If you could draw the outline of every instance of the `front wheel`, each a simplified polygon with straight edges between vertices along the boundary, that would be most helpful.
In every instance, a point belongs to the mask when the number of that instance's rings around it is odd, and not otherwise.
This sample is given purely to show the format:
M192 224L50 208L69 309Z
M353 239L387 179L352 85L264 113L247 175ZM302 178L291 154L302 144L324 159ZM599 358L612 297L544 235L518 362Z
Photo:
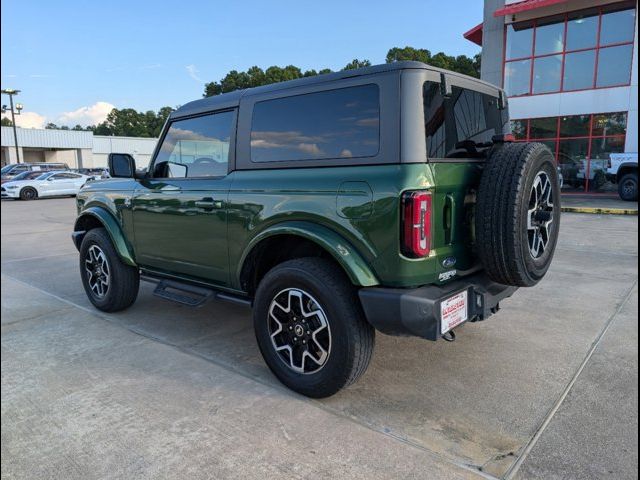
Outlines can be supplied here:
M366 322L354 287L345 276L341 269L328 260L317 258L304 258L287 261L273 268L261 281L255 297L254 312L254 326L258 344L266 363L279 380L294 391L313 398L323 398L334 394L342 388L355 382L365 371L370 361L374 345L375 333L373 327Z
M20 199L27 201L28 200L33 200L37 198L38 194L37 190L31 187L24 187L20 192Z
M81 243L79 264L82 281L86 294L93 305L100 310L107 312L113 312L125 309L135 302L139 288L139 273L137 268L124 264L118 255L105 228L97 228L91 230L86 234Z

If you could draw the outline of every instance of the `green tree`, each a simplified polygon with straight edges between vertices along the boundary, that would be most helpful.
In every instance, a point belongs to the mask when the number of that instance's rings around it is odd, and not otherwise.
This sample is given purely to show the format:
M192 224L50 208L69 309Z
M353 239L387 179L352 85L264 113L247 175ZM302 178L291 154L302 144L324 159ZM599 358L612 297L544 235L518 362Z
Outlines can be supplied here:
M429 63L431 59L431 51L424 49L417 49L413 47L407 46L403 48L395 47L389 50L386 56L386 63L392 63L398 61L417 61L425 63Z
M269 67L265 70L257 66L253 66L245 72L240 72L236 70L231 71L223 77L220 81L207 83L205 86L204 96L206 97L248 88L254 87L321 74L330 73L331 69L323 69L318 72L314 70L303 71L299 68L292 65L284 67L274 66Z
M87 127L87 129L92 131L97 135L145 137L148 138L158 137L165 122L173 108L167 106L162 108L157 112L150 110L146 112L139 112L134 109L114 109L109 113L104 121L95 126Z
M366 67L371 66L371 62L370 61L365 59L365 60L354 59L346 65L342 70L344 71L347 70L351 70Z
M59 127L54 123L50 123L52 122L45 124L45 129L59 129Z
M13 126L13 122L8 118L7 117L3 117L0 121L1 126L6 126L10 127Z
M448 55L442 52L432 55L430 51L426 49L417 49L413 47L407 46L403 48L395 47L389 50L386 57L386 62L390 63L398 61L419 61L437 67L453 71L478 78L480 77L480 68L481 57L480 53L471 58L465 55L461 55L456 57Z

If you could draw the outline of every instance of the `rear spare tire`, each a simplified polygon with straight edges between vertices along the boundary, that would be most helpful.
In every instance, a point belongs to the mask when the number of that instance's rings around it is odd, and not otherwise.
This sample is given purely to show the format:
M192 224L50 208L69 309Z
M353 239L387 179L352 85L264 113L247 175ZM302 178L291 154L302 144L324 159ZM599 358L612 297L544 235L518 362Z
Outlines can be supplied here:
M490 153L482 175L477 197L475 224L477 253L489 277L500 284L526 287L535 285L544 277L551 263L557 243L560 223L560 191L558 175L552 153L545 145L538 143L507 143L496 148Z

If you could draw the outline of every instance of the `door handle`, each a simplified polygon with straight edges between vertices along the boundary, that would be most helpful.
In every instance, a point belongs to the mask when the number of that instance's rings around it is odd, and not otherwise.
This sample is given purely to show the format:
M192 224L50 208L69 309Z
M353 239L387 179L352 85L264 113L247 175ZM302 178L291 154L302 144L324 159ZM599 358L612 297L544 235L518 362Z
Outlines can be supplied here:
M447 194L445 198L445 226L446 230L445 235L445 239L446 243L450 245L455 241L456 237L456 223L455 219L456 213L456 204L455 197L451 194Z
M203 199L195 201L195 206L199 208L208 209L219 209L223 207L223 202L219 200L215 200L211 198L203 198Z

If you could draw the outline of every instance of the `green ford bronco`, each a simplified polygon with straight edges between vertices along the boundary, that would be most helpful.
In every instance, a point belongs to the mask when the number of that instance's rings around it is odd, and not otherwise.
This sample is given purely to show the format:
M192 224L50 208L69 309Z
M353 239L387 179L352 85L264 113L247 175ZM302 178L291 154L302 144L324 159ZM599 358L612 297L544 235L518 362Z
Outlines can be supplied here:
M475 79L413 61L390 64L306 78L205 98L187 104L170 115L148 168L138 171L130 154L112 154L109 159L111 179L89 183L77 196L78 215L72 237L80 253L80 273L88 298L99 309L110 313L129 307L136 299L140 280L154 281L156 296L196 307L211 298L251 305L258 347L271 370L288 387L310 397L326 397L355 381L366 370L373 351L375 330L387 334L454 340L454 329L464 323L485 320L499 309L499 303L519 287L534 286L547 273L558 239L560 213L558 176L551 152L542 144L512 142L506 97L500 89Z

